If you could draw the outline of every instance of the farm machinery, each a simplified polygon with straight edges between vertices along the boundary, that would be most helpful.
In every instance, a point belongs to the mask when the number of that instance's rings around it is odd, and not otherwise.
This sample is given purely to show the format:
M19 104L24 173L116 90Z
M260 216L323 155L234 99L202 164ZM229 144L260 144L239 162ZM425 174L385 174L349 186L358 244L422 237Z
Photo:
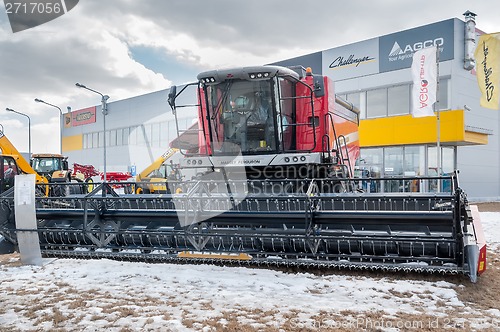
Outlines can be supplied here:
M86 192L92 192L93 188L94 177L98 176L102 181L104 178L104 173L100 172L92 165L85 165L77 163L73 163L73 168L71 174L72 174L72 178L78 182L85 183ZM126 181L131 179L131 174L127 172L106 172L107 179L112 183L117 182L121 182ZM122 187L122 184L116 183L112 186L115 188ZM126 188L130 188L129 184Z
M457 172L445 177L392 178L388 179L353 178L354 163L359 156L358 124L359 110L335 95L333 82L327 77L316 75L301 67L257 66L204 72L198 75L198 81L180 88L172 86L167 100L177 118L190 105L179 102L193 87L198 112L197 149L181 150L184 155L180 162L180 170L196 174L181 183L166 181L169 188L183 187L182 191L170 190L166 193L117 194L109 183L97 184L89 194L62 197L37 197L36 202L37 230L43 255L59 257L84 257L173 262L232 262L238 264L429 272L468 275L473 282L485 269L486 249L479 220L459 185ZM0 232L9 241L16 243L16 230L11 196L7 190L0 198ZM380 189L388 180L400 183L396 192L362 192L359 181L380 181ZM406 192L404 184L415 180L421 184L419 192ZM447 192L433 192L429 184L446 182ZM180 143L185 130L178 125Z
M169 193L169 189L167 185L167 181L171 181L171 183L179 183L182 177L177 166L170 159L170 164L166 163L170 158L180 150L176 148L170 148L165 152L136 176L134 185L125 188L130 188L133 190L126 190L130 193L134 192L138 194L146 193ZM176 188L176 192L181 191L180 187Z

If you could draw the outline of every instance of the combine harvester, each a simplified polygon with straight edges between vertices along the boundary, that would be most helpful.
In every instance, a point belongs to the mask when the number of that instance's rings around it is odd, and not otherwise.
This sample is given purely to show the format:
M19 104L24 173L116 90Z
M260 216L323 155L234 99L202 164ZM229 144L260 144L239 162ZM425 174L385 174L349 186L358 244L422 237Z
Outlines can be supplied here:
M186 85L178 92L175 86L171 88L168 101L177 117L187 106L198 108L197 151L189 150L181 161L181 169L197 173L189 182L167 184L173 188L182 187L182 192L171 190L166 194L116 194L108 183L98 185L87 195L36 198L36 211L41 249L44 255L57 257L100 258L171 262L232 263L254 265L290 266L429 272L468 275L473 282L485 270L486 251L480 221L473 217L464 192L459 188L457 176L379 179L382 188L387 181L398 181L400 192L361 192L358 182L378 180L353 178L354 164L359 155L358 132L358 110L335 95L330 78L312 74L310 70L272 66L259 66L205 72L198 75L198 82ZM7 239L15 244L16 236L12 199L6 192L0 199L0 232ZM196 105L181 105L179 101L190 89L197 90ZM449 184L449 192L429 192L429 183ZM420 182L420 192L405 192L405 183ZM177 149L182 147L183 130L180 126Z

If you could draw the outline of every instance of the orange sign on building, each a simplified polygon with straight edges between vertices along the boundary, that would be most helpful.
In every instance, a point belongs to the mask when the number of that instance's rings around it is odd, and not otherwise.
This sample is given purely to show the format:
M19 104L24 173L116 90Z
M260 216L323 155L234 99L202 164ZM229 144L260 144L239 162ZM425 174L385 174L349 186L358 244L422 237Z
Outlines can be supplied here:
M64 125L66 128L78 126L96 122L96 106L91 107L75 111L64 115Z

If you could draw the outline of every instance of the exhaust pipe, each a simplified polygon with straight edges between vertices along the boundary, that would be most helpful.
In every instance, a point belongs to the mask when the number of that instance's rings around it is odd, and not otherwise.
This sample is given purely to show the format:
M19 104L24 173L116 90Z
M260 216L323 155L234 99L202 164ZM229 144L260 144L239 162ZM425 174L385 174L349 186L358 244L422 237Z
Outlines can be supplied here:
M475 30L476 25L475 20L476 14L468 11L463 14L465 17L465 27L464 36L465 52L464 65L464 69L469 71L474 69L475 65L474 52L476 47L476 43L475 39L476 35Z

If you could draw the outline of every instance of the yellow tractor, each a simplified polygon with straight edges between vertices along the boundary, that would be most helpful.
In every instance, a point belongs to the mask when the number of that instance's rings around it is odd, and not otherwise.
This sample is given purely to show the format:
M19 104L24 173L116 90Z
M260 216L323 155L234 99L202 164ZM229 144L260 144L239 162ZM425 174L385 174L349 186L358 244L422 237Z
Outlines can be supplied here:
M40 154L33 154L31 160L31 167L41 176L45 177L49 183L56 183L61 185L51 185L51 196L67 196L70 192L70 188L67 184L71 183L71 170L69 170L68 165L67 157L57 154L42 153Z
M49 196L49 186L43 185L48 183L49 181L46 177L38 173L32 168L30 164L15 147L1 130L0 132L0 145L1 153L0 158L3 165L0 176L0 192L3 192L13 187L15 175L22 174L35 174L37 187L37 195Z
M132 186L133 190L128 190L128 194L133 192L137 194L162 193L168 193L169 191L167 184L169 180L173 182L181 179L177 177L179 171L173 163L168 164L164 163L180 150L176 148L170 148L136 176L134 186ZM181 189L175 188L176 192Z

